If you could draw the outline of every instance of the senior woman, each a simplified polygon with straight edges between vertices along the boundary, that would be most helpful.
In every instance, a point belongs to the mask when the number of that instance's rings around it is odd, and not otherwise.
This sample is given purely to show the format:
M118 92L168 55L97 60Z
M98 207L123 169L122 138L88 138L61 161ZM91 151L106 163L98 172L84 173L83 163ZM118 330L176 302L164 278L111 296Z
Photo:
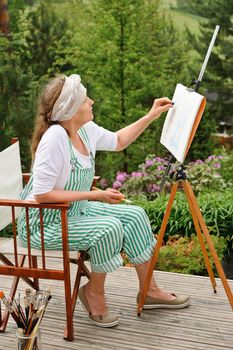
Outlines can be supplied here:
M92 270L90 279L86 285L79 289L79 297L92 322L97 326L106 327L111 327L118 324L118 317L109 312L105 301L104 286L107 273L113 271L122 264L121 252L122 248L136 268L139 281L139 294L142 289L156 241L153 235L148 217L142 208L137 206L121 204L124 197L120 192L112 189L96 191L90 191L94 174L95 154L98 150L121 151L129 145L162 113L172 107L172 102L166 97L154 100L153 106L147 114L135 122L116 132L109 131L94 123L92 107L94 103L87 95L79 75L74 74L70 76L60 76L53 79L45 88L38 105L38 112L32 142L32 154L34 161L31 179L22 194L22 199L35 200L40 203L59 202L67 201L71 203L68 213L68 232L69 248L73 250L88 250ZM180 308L188 306L190 302L190 297L177 296L159 288L152 276L144 308ZM46 249L62 249L62 238L60 222L60 218L55 210L44 211L44 240ZM36 248L40 248L40 219L36 209L31 209L29 214L32 227L31 245ZM22 212L18 226L19 235L25 246L27 241L26 223L25 213Z

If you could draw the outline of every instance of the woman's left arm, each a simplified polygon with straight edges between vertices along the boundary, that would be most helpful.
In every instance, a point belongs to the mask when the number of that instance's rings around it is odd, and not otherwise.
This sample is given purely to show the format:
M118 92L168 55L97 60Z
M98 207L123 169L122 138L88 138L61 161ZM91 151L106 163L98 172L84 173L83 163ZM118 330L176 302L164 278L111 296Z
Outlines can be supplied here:
M121 151L127 147L134 141L138 138L141 133L149 126L152 121L159 118L160 114L163 112L165 112L173 106L173 105L172 101L168 98L166 97L162 97L164 98L155 99L152 107L148 113L146 115L135 122L123 128L116 132L116 133L118 137L116 151Z

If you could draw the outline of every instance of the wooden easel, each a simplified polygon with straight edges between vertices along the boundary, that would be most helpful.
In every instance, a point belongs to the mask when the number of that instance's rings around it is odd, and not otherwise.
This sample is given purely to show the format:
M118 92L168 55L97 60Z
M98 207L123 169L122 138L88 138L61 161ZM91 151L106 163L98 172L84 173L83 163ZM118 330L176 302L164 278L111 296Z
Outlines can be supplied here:
M206 244L212 257L221 280L230 304L233 311L233 295L215 249L210 235L206 225L197 201L190 184L186 179L186 176L182 166L181 165L177 172L176 180L173 184L169 200L163 219L161 228L159 234L158 239L151 261L147 274L144 285L143 291L140 298L137 311L139 317L140 316L143 308L146 297L148 291L154 268L156 264L158 257L160 248L162 244L167 225L170 215L176 193L179 187L183 188L185 195L187 199L197 235L203 254L207 270L213 287L214 293L216 293L216 283L214 275L211 266L208 254L206 248Z

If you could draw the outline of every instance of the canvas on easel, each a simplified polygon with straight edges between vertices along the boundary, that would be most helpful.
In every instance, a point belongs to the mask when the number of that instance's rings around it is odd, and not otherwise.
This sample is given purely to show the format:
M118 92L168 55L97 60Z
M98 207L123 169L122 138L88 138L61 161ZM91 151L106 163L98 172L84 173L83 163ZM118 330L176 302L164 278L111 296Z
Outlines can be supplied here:
M164 145L179 162L183 163L189 149L205 108L206 102L206 98L193 90L188 88L181 84L177 84L172 100L174 103L174 107L169 110L166 117L163 128L160 141L162 145Z

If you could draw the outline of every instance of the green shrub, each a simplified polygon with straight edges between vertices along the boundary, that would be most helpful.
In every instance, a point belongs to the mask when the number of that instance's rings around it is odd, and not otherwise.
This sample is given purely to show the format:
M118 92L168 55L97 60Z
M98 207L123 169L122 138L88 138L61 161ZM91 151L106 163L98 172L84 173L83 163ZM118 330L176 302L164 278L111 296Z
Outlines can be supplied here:
M208 275L203 254L197 236L193 235L192 234L191 238L185 237L173 236L167 243L167 244L161 247L157 264L156 269L164 271L169 271L197 275ZM220 260L222 259L224 251L226 247L226 243L223 237L211 236L212 240L214 244L216 251ZM216 268L211 257L210 259L211 267L216 277L217 275Z
M219 192L203 193L198 196L198 202L205 220L207 226L211 234L221 236L225 238L227 244L225 253L228 255L233 251L233 190L226 190L223 192ZM170 236L176 235L178 233L184 237L190 237L195 231L195 230L185 195L180 190L176 195L167 227L164 239L166 242ZM132 197L134 203L143 207L149 217L152 227L154 233L158 233L160 229L169 197L168 195L164 196L159 196L155 201L149 201L143 196Z
M222 166L220 172L223 178L226 182L228 187L232 186L233 182L233 151L230 152L225 154L223 159L222 160Z

